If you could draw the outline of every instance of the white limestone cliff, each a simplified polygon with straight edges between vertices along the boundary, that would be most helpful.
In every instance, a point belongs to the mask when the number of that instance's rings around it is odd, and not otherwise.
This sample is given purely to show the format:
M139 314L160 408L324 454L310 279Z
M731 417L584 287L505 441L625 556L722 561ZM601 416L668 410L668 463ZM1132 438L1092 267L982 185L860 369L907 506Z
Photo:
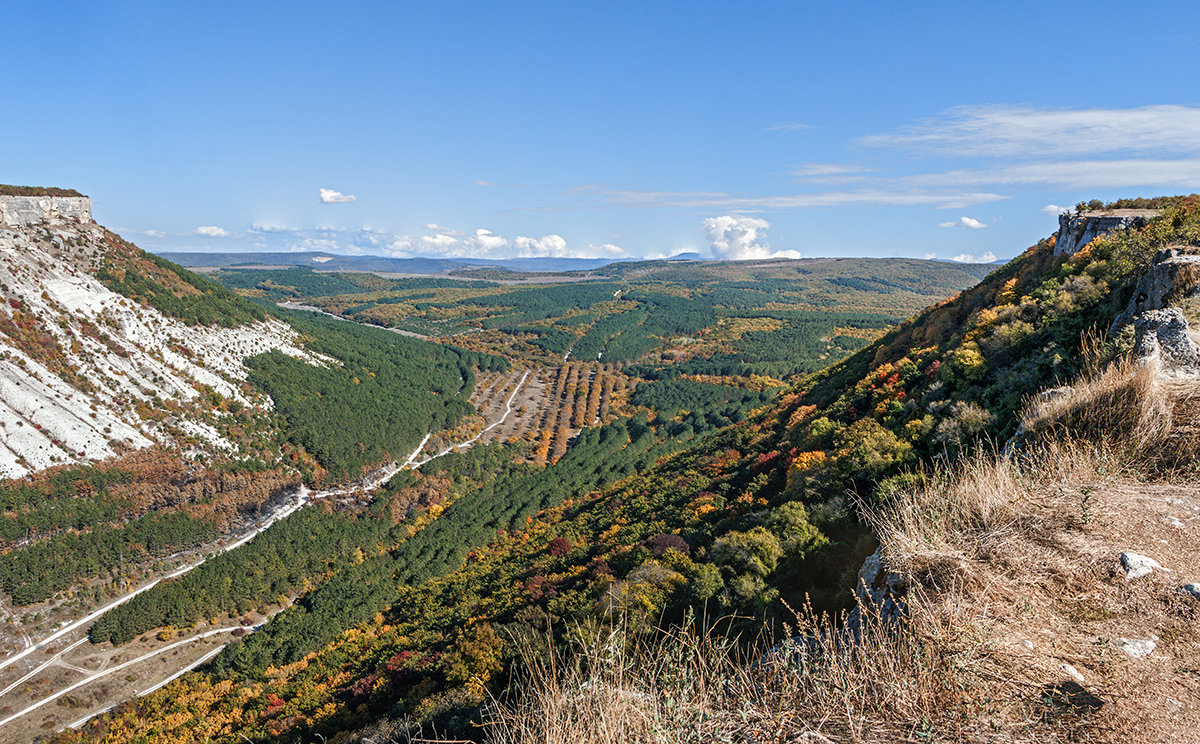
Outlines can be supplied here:
M53 465L102 460L130 447L139 448L155 443L232 450L212 424L220 414L195 403L205 388L246 405L270 406L269 398L243 392L240 382L247 376L244 358L275 349L313 363L327 363L302 349L293 328L276 319L232 328L191 326L107 289L90 272L104 249L104 230L90 220L90 201L84 197L0 197L0 323L7 331L0 330L0 478L18 477ZM197 414L146 416L148 409L161 410L167 400Z
M37 196L20 196L0 195L0 225L11 227L22 227L49 221L62 222L71 221L85 223L92 223L91 199L87 197Z

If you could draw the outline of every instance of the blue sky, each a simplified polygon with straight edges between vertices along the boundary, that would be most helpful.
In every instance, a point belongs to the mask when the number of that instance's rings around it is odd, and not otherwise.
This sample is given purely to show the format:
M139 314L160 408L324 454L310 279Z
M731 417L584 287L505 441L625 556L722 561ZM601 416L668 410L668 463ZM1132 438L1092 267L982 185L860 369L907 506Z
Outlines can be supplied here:
M722 256L803 255L1010 257L1055 229L1052 204L1200 190L1200 5L1193 2L1090 3L563 3L150 3L24 4L7 12L1 83L0 182L75 187L94 197L96 218L149 250L310 250L387 255L475 255L664 256L687 250Z

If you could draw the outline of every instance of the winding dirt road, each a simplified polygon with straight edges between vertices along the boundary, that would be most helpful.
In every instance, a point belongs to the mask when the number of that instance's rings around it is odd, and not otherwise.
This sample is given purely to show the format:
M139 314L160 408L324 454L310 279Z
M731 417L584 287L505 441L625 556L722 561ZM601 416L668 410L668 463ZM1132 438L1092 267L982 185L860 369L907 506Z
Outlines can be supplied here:
M376 488L406 467L419 467L433 459L474 444L487 432L504 423L512 413L512 404L531 373L527 370L506 401L503 415L470 439L455 444L438 453L418 462L417 458L432 436L429 432L403 462L395 462L377 470L358 484L312 492L304 484L292 491L278 507L239 538L205 554L200 560L184 566L151 581L131 592L107 603L81 618L68 624L19 652L0 661L0 671L76 632L85 632L91 623L109 611L129 601L163 581L182 576L201 565L212 556L235 549L247 543L274 524L301 509L310 501ZM135 659L90 674L63 661L63 656L83 645L87 640L86 635L58 651L0 691L1 698L56 665L82 672L87 676L9 715L0 722L0 728L84 686L143 661L211 636L231 632L239 626L207 631L142 655ZM137 694L143 695L158 689L212 658L228 644L223 644L202 657L173 670L172 674ZM107 709L103 708L90 713L71 725L78 726Z

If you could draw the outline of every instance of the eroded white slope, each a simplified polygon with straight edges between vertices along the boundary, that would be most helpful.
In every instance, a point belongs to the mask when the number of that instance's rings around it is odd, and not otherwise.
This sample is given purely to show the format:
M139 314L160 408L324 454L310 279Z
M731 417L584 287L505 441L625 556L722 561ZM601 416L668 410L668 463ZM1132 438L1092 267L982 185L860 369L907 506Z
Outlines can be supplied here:
M274 320L233 328L189 326L109 290L84 269L103 247L103 230L94 224L65 220L40 225L0 227L0 312L26 336L20 341L0 331L0 477L16 477L59 463L105 459L128 447L141 448L155 442L176 443L191 438L208 447L231 449L211 424L217 414L194 404L204 387L247 405L270 406L270 400L244 393L239 387L246 374L244 358L274 349L312 363L326 363L301 348L291 327ZM53 339L66 361L57 372L35 358L32 338ZM151 415L168 401L185 406L181 415Z

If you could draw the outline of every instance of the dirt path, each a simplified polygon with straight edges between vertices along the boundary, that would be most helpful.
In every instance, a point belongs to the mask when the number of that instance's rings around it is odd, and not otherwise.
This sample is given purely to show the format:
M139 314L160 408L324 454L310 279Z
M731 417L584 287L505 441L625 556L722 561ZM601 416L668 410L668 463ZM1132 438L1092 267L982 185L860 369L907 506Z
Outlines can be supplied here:
M505 403L505 410L502 417L483 428L480 432L469 439L449 446L439 452L413 464L414 468L420 467L434 459L463 448L469 447L479 440L483 435L505 422L512 412L512 403L530 375L530 371L526 370Z
M93 673L69 686L60 690L49 696L45 697L0 721L1 727L31 712L68 694L73 691L107 676L126 669L151 658L214 635L233 632L242 626L232 626L208 631L173 643L112 667Z
M435 338L414 332L380 325L372 323L366 323L359 321L354 321L325 311L317 307L300 303L292 302L277 303L278 306L286 309L299 310L313 312L348 322L355 322L360 324L382 329L402 335L427 341L436 342Z

